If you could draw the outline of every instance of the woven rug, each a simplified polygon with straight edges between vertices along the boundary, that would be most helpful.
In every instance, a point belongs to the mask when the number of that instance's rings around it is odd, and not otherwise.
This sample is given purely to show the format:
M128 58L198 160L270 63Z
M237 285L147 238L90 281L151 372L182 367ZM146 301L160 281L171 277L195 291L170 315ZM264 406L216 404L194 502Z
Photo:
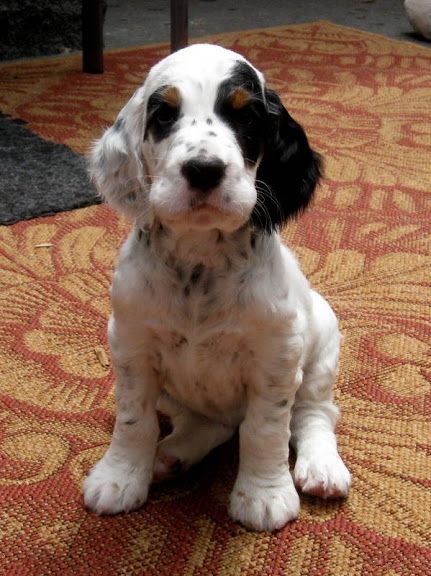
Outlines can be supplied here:
M117 250L130 225L105 206L94 206L0 228L0 498L0 574L10 575L281 576L424 576L431 573L431 443L430 280L431 52L427 49L324 23L221 35L211 39L244 54L264 70L272 87L280 91L289 110L305 126L313 145L327 157L327 177L311 210L284 232L284 239L293 247L313 285L327 297L339 316L344 337L340 370L335 393L343 414L338 427L340 452L353 474L353 486L347 501L326 502L303 496L300 518L275 534L249 532L228 519L227 504L237 465L237 441L222 446L182 479L152 488L147 505L136 513L100 518L84 510L80 487L85 474L107 448L114 420L113 382L106 341L106 323L109 312L108 290ZM83 153L143 78L148 66L166 53L165 45L113 52L106 56L107 73L100 77L81 75L77 57L24 62L0 67L3 81L10 79L10 92L1 101L1 111L26 121L33 133Z

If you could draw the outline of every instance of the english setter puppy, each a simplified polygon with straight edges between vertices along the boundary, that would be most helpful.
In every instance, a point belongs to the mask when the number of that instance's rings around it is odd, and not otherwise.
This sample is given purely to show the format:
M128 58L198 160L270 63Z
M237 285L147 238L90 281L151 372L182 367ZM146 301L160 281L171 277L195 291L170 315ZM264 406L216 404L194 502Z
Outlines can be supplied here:
M98 514L113 514L138 508L146 501L150 484L190 467L239 430L240 458L237 478L230 499L230 516L251 529L275 531L299 515L299 498L296 489L325 498L347 495L351 477L338 453L334 429L338 412L330 392L337 370L340 338L335 315L326 301L311 289L290 250L280 242L279 228L309 204L321 173L321 157L311 149L302 127L288 114L277 94L265 86L264 76L239 54L213 45L195 45L172 54L153 67L147 77L94 148L91 158L91 174L104 199L134 220L132 231L121 249L111 291L113 312L107 330L116 380L117 415L112 440L107 452L91 471L84 484L85 504ZM172 433L160 441L157 409L171 416ZM289 442L297 453L292 477L289 467Z

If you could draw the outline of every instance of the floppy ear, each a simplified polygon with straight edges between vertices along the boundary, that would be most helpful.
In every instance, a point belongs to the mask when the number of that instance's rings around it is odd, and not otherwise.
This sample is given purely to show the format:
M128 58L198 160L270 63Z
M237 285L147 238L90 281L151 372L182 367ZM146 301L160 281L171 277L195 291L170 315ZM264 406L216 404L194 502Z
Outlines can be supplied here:
M269 121L267 136L263 156L257 171L256 182L258 201L252 216L253 223L258 227L270 231L282 225L290 218L303 211L311 201L315 189L321 175L322 163L321 156L310 148L305 132L299 124L292 118L284 107L279 97L273 90L265 89L265 96Z
M113 206L131 217L135 217L143 210L147 196L144 165L142 153L142 148L144 113L141 94L141 90L138 90L120 112L114 124L106 130L102 137L96 142L90 155L90 176L103 198Z

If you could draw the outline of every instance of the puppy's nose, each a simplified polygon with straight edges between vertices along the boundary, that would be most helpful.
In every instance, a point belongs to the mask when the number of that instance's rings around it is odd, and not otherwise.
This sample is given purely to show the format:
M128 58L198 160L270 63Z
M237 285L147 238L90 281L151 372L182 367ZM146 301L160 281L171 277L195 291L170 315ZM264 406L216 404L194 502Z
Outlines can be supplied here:
M187 161L182 165L181 172L191 187L199 190L203 192L207 192L219 185L225 174L226 165L218 158L210 158L206 159L202 158L194 158Z

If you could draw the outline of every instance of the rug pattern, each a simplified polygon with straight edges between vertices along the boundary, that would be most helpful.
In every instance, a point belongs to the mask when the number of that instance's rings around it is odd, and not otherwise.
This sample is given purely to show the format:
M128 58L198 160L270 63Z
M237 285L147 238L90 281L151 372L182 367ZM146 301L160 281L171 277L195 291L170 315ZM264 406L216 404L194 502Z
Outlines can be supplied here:
M145 508L126 516L100 518L84 511L80 487L87 470L105 452L114 420L113 382L106 342L106 322L109 311L108 289L118 247L130 225L103 205L0 228L0 377L0 574L45 574L279 576L424 576L431 573L431 470L430 253L431 77L430 50L323 23L218 36L212 40L242 52L264 70L272 87L280 91L290 112L306 127L313 145L327 157L326 178L311 210L282 233L287 243L294 248L311 283L327 297L339 316L344 337L336 397L343 414L338 428L340 450L353 475L352 491L346 501L326 502L303 496L300 518L276 534L252 533L233 523L227 515L227 503L237 464L236 441L220 448L181 480L153 488ZM156 46L107 54L107 74L98 78L79 74L77 58L49 59L0 67L2 83L10 82L10 92L1 91L1 110L28 122L33 132L83 153L104 124L110 123L125 100L142 79L149 65L166 53L166 46Z

